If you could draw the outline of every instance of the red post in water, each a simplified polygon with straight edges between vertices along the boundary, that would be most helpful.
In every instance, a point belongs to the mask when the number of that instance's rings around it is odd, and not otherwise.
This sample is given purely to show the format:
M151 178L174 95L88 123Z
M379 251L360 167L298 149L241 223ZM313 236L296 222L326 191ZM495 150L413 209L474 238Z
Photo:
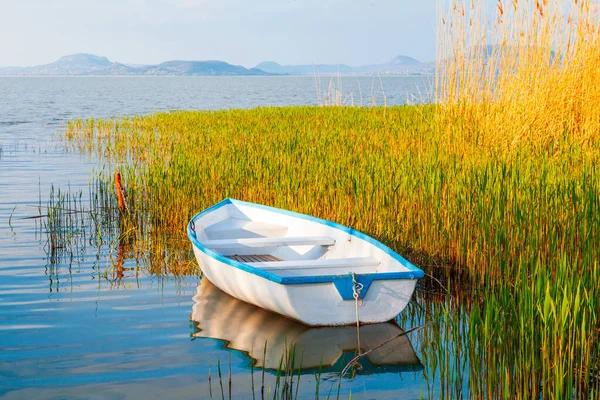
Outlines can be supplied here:
M120 173L115 173L115 182L118 201L118 205L121 212L124 212L126 208L124 198L124 190L122 184Z

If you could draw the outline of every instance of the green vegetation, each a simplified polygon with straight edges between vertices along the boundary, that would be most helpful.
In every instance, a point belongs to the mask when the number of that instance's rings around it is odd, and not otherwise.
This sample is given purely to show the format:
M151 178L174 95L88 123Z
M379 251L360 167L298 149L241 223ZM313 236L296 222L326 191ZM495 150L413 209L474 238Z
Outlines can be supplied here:
M68 130L70 140L105 155L120 170L128 190L126 223L141 253L169 254L171 262L194 263L185 235L185 225L192 215L227 196L307 213L355 227L383 241L444 281L459 272L471 279L469 283L455 281L471 300L465 315L452 308L442 326L423 334L428 356L447 369L458 360L445 352L448 347L472 360L454 373L467 376L472 393L528 397L538 386L547 398L552 392L560 399L567 393L587 394L598 385L598 332L599 286L600 182L593 157L569 146L559 157L541 151L533 158L530 151L480 152L448 146L435 106L386 108L271 108L209 112L174 112L110 121L73 121ZM446 373L440 379L452 379Z

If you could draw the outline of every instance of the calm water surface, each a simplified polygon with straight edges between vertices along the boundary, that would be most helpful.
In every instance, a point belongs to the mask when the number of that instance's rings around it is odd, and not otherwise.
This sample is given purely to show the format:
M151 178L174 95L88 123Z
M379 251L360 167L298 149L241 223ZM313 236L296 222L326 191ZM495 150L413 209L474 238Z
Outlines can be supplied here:
M346 329L326 331L310 329L231 299L196 277L159 277L136 273L134 260L124 261L128 270L123 279L115 279L110 271L114 249L108 244L99 250L82 249L75 257L49 262L44 236L39 234L42 218L28 218L43 214L52 186L81 193L85 205L89 179L101 163L92 157L67 150L56 135L67 120L77 117L108 117L177 109L212 109L317 104L315 79L304 77L282 77L194 78L0 78L0 398L208 398L209 390L208 374L212 364L212 393L219 399L221 390L215 385L216 365L219 360L233 375L233 398L252 398L250 364L259 363L252 343L265 339L271 344L265 364L277 359L286 340L301 341L305 354L322 354L328 367L320 378L322 394L337 386L336 372L355 348L354 332ZM396 342L394 347L363 362L363 368L354 379L344 379L341 397L366 398L427 398L432 394L421 364L422 356L419 346L407 339ZM425 77L385 77L382 84L389 105L426 98L430 84ZM343 78L343 98L365 104L383 99L378 79ZM300 397L313 398L315 388L314 367L302 377ZM365 332L363 340L374 342L399 328L391 324ZM329 78L322 78L321 85L328 86ZM269 383L275 378L267 373Z

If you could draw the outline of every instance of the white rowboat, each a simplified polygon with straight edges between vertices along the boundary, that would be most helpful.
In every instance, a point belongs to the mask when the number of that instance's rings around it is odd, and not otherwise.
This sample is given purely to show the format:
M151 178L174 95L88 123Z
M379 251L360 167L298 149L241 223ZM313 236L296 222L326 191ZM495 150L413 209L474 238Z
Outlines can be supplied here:
M356 324L356 294L360 306L358 312L360 323L386 322L394 318L405 308L413 293L417 279L422 278L424 272L381 243L358 231L332 222L306 215L238 200L226 199L193 217L188 226L188 236L191 240L196 258L204 274L215 286L236 298L312 326Z

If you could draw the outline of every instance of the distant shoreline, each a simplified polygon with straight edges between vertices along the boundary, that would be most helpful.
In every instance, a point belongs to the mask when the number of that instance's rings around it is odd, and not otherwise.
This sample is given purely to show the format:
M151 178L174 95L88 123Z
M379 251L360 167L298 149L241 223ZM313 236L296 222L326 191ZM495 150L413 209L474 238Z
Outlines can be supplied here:
M217 60L196 61L192 60L173 60L151 65L136 65L114 62L105 57L91 54L80 53L64 56L54 62L47 64L25 67L12 66L0 67L0 76L316 76L400 76L404 75L411 76L430 75L435 73L435 63L431 62L423 63L411 57L402 55L397 56L387 63L357 66L351 66L339 63L325 64L282 65L272 61L262 62L255 66L250 68Z
M63 75L35 75L13 74L0 74L0 78L305 78L326 77L359 78L370 77L374 78L401 77L424 77L434 77L436 74L348 74L344 74L322 73L324 74L312 75L304 74L294 75L290 74L274 75L90 75L72 75L67 74Z

